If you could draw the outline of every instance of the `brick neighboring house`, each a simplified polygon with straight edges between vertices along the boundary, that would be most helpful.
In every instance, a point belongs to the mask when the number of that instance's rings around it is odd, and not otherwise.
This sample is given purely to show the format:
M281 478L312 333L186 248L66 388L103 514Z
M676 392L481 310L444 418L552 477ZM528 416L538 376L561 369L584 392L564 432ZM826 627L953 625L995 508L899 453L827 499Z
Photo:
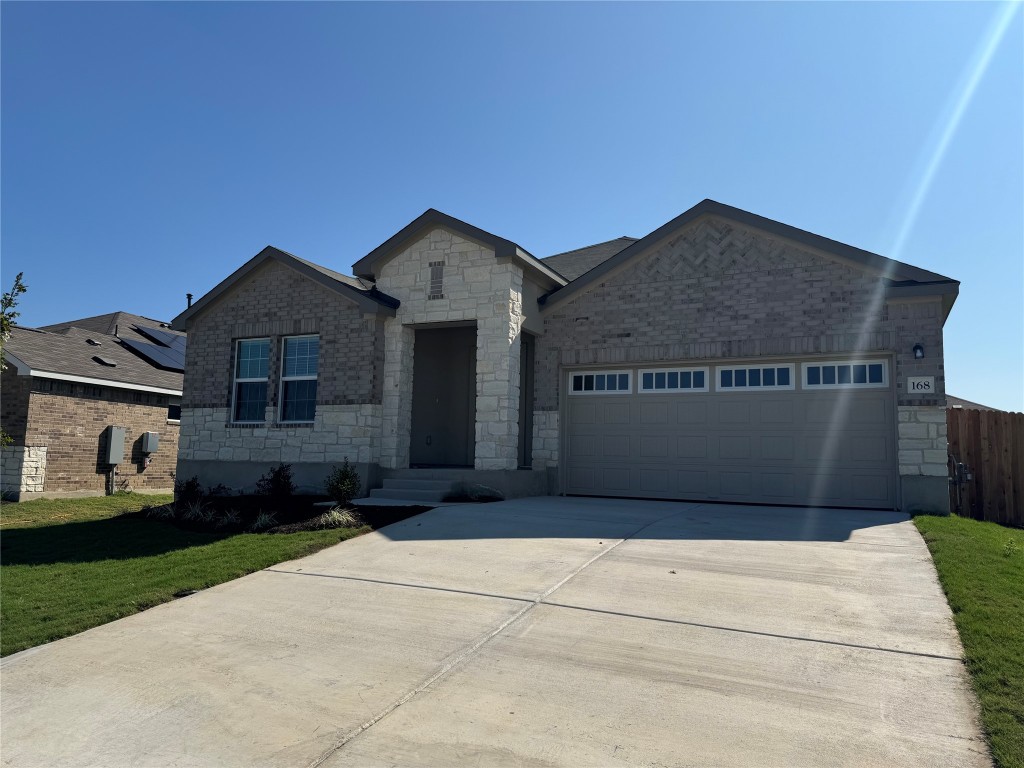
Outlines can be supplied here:
M35 329L16 327L4 348L8 367L0 376L0 420L14 443L2 449L2 486L5 497L23 500L40 497L103 495L112 488L148 492L170 492L174 486L183 374L167 344L183 347L184 335L170 329L166 323L123 312L118 312ZM105 450L110 426L125 428L124 457L112 481L111 466L105 463ZM148 455L142 452L142 434L155 431L159 436L158 450Z
M455 480L475 480L515 495L549 493L942 511L948 506L942 328L959 291L957 281L707 199L641 239L624 237L540 260L510 241L436 211L428 211L355 264L351 278L268 246L173 321L174 328L189 331L178 474L250 491L259 475L276 462L291 462L300 485L315 490L331 466L347 458L356 463L372 493L414 498Z

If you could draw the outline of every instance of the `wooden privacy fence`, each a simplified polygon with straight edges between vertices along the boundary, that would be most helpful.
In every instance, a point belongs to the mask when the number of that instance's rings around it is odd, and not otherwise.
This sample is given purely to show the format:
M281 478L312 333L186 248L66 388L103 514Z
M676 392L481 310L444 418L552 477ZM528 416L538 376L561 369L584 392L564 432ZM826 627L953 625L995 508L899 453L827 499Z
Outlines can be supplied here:
M966 465L971 477L961 485L960 514L1006 525L1024 526L1024 413L949 408L947 412L947 435L950 456ZM951 510L957 512L957 486L951 482Z

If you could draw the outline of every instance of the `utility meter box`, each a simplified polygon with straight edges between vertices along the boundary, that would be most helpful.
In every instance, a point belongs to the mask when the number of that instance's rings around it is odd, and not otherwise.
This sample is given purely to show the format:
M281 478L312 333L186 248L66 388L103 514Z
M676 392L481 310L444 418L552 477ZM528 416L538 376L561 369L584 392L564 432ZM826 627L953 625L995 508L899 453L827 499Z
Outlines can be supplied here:
M146 454L151 454L157 452L159 445L159 433L150 431L142 433L142 452Z
M106 441L104 455L105 463L109 465L116 465L122 463L124 459L124 449L126 430L124 427L108 426L106 433Z

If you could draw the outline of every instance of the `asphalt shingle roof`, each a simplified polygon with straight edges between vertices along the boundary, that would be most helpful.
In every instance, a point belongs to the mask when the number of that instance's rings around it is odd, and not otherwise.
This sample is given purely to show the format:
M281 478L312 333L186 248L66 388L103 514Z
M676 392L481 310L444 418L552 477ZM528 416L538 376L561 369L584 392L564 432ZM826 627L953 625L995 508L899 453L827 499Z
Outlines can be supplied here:
M638 239L624 236L619 238L547 257L541 261L570 281L575 279L634 243Z
M160 322L122 313L84 319L93 329L61 324L47 328L60 328L58 331L17 327L13 328L10 339L5 343L5 350L35 371L85 377L109 381L111 386L119 384L148 386L180 391L182 387L183 373L158 368L124 346L116 336L97 330L106 327L100 319L119 315L118 333L128 338L131 323L125 318L136 318L150 327L160 327ZM130 338L147 339L131 330ZM99 361L97 357L116 364L111 366ZM89 344L89 338L98 344Z

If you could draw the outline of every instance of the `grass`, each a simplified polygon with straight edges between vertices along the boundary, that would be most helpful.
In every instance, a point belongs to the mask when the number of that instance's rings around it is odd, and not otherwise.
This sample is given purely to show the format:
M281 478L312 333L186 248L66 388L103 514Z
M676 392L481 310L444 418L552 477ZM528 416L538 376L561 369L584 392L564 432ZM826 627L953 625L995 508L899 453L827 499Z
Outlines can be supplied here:
M981 706L981 717L997 764L1002 768L1024 768L1024 530L954 516L946 517L918 516L914 520L929 547L950 606L964 647L966 663Z
M296 557L300 557L368 531L368 527L335 529L284 534L237 534L189 532L163 522L127 514L146 506L170 502L170 497L130 495L66 500L40 500L0 506L0 656L74 634L172 599L183 592L206 588Z

